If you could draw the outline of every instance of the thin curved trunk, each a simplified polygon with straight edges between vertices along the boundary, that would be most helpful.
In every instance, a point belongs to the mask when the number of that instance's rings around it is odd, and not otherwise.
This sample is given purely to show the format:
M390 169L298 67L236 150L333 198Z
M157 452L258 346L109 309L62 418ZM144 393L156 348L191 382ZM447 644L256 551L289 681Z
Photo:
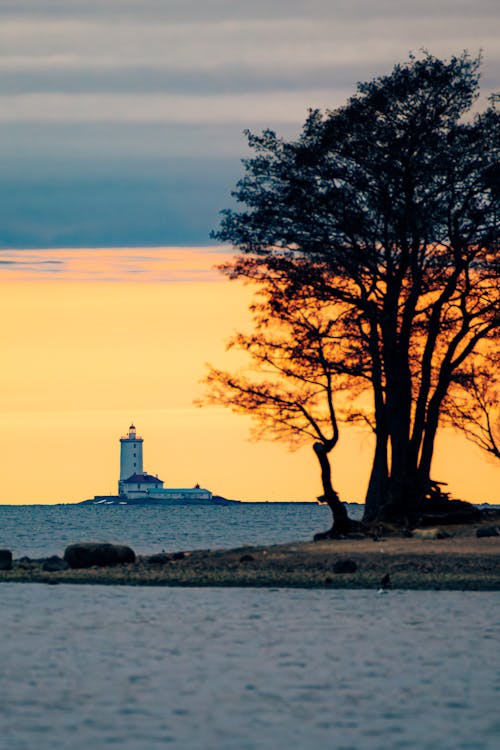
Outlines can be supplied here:
M312 446L320 464L323 490L324 494L318 499L328 505L332 511L333 523L331 530L324 537L340 534L344 532L348 529L350 523L346 508L333 488L331 480L331 469L328 455L331 448L323 443L317 442Z

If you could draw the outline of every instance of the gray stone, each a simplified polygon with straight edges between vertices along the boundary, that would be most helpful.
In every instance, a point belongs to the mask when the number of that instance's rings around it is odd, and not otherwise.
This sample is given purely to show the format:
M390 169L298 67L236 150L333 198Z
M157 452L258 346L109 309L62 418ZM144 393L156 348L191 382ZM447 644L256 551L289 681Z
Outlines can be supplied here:
M493 527L488 527L478 528L476 532L477 538L486 537L491 537L500 536L500 527L496 526L491 526Z
M166 553L162 552L160 553L154 554L148 557L147 560L148 563L154 565L162 565L170 563L170 557Z
M12 551L5 549L0 549L0 570L12 570Z
M86 542L69 545L66 549L64 555L64 560L68 563L71 568L88 568L94 566L102 567L135 562L135 553L129 546L103 543Z
M356 572L357 568L357 563L350 559L342 559L335 562L333 566L333 572L337 574L348 573L352 573Z
M43 561L42 568L43 571L54 572L66 570L70 568L70 566L67 561L57 556L52 556Z
M240 557L240 563L252 562L256 559L250 554L245 554Z

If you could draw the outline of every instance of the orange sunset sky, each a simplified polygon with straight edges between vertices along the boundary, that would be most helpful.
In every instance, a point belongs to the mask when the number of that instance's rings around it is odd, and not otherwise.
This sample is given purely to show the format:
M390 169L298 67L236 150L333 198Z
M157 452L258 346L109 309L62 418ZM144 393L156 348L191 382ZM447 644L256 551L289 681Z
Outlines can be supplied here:
M311 501L321 492L315 459L308 445L292 454L283 444L249 442L249 419L218 408L196 408L192 401L201 395L205 362L227 367L238 364L237 355L225 352L225 342L235 330L248 326L249 289L222 277L212 267L226 256L221 248L209 248L4 251L0 268L3 364L0 373L0 452L4 468L0 503L16 504L76 502L97 494L116 493L119 465L119 439L133 420L144 440L144 469L157 474L171 487L193 486L196 482L227 497L251 501ZM433 476L448 483L453 495L476 502L500 502L497 467L467 441L451 432L443 432L437 447ZM371 436L353 428L345 428L333 459L334 482L344 501L363 501L371 452Z
M206 361L225 369L237 363L237 354L224 351L232 332L248 325L249 288L228 281L212 269L225 256L224 248L208 247L223 209L234 205L231 191L242 175L241 159L250 156L245 129L257 134L268 127L286 140L297 138L310 107L324 112L344 105L359 82L390 74L393 67L425 52L447 61L467 49L473 58L482 51L480 93L472 111L483 111L500 78L497 5L492 0L397 2L294 0L240 2L235 0L50 1L0 2L0 276L1 336L0 409L1 503L68 503L118 491L119 438L133 421L144 440L144 469L163 478L166 487L202 485L226 497L253 501L314 500L321 490L315 455L308 445L291 454L285 444L249 442L250 419L219 408L196 408L192 402L202 396ZM435 452L434 479L447 482L453 495L476 502L500 502L498 468L462 437L442 433ZM345 428L332 458L334 483L344 501L363 500L371 458L371 434Z

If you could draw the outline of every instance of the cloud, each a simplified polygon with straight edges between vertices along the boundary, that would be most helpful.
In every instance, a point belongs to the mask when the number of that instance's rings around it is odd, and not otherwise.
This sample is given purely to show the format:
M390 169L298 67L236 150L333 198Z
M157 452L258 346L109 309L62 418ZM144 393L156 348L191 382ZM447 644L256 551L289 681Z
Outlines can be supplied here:
M67 177L77 174L80 178L92 172L97 175L103 172L119 172L128 169L129 174L151 174L151 159L160 165L166 159L200 160L209 155L216 156L221 163L228 157L236 160L244 154L246 143L242 123L164 122L149 123L119 122L66 122L14 121L0 124L0 159L2 163L0 178L9 182L35 180L40 184L49 181L55 172L59 177L63 171ZM278 131L292 137L297 133L297 124L277 123ZM270 123L265 120L261 122L244 123L257 131Z
M240 0L179 0L143 0L139 3L134 0L82 0L27 0L2 0L2 13L18 17L24 16L42 18L76 17L80 18L97 17L111 19L134 19L141 18L166 19L170 21L217 20L237 19L242 20L260 18L267 19L289 17L299 18L318 17L325 19L359 17L372 18L401 16L408 18L424 14L428 17L457 13L474 16L482 12L494 12L498 7L496 0L478 0L473 4L466 0L422 0L418 3L408 0L402 0L396 3L391 0L310 0L306 3L300 0L255 0L251 3Z
M230 202L229 191L242 171L238 160L247 153L242 130L270 127L287 137L295 137L309 107L332 108L343 104L359 82L390 71L393 65L423 48L443 57L468 48L472 54L485 50L483 90L487 95L500 78L500 49L495 35L498 17L496 0L457 0L307 0L140 0L1 0L0 11L0 245L11 247L96 244L205 244L218 221L218 211Z
M50 274L58 273L57 278L69 281L124 281L176 283L183 282L214 282L221 278L215 266L227 260L232 253L228 248L191 248L161 247L145 249L124 247L117 249L96 247L80 249L67 248L44 250L21 250L1 251L0 268L0 281L22 280L39 281L47 279Z
M0 122L32 121L39 122L114 122L151 123L159 122L172 123L198 123L201 119L206 124L223 122L237 124L241 127L256 121L274 121L294 123L305 119L308 106L324 108L332 104L332 95L328 89L316 91L301 92L261 92L256 100L254 95L242 94L211 96L205 95L195 96L179 95L157 96L153 95L81 94L45 94L7 95L3 97L3 106L0 112ZM350 93L347 88L340 92L339 103Z
M263 70L256 65L248 66L223 64L206 70L194 67L173 71L169 65L106 65L101 68L75 64L65 67L57 62L37 61L19 64L0 62L0 95L14 95L38 93L60 93L83 94L95 93L118 94L152 94L183 95L194 94L204 97L208 95L228 95L275 91L306 91L319 88L332 89L351 87L353 82L366 73L366 64L355 62L340 66L314 65Z
M472 11L469 2L390 2L313 0L306 4L292 0L248 3L238 0L163 2L67 2L3 3L0 9L0 102L3 122L43 121L58 122L215 122L268 120L301 122L306 106L335 106L353 90L357 82L388 71L411 51L426 47L435 54L448 55L468 47L472 53L485 49L485 74L492 79L500 70L500 54L495 33L496 5L488 0L479 0Z
M31 161L6 163L0 174L0 247L9 248L118 246L205 245L210 243L210 231L219 224L219 212L230 203L230 189L242 171L238 159L169 159L160 161L150 158L137 160L94 158L79 162L69 159L54 163L47 159L41 160L34 166Z
M419 5L420 13L386 16L368 13L338 16L293 18L285 14L279 18L246 20L201 21L196 18L188 22L148 21L146 17L111 22L104 17L88 19L43 18L39 20L28 18L3 19L0 34L3 65L21 66L34 62L61 68L84 65L90 69L104 69L118 64L126 68L142 64L169 66L174 70L196 68L202 70L229 63L244 64L262 70L270 63L278 63L290 69L326 63L391 59L401 44L418 48L429 42L447 46L466 37L475 44L490 40L496 49L494 18L492 13L463 13L456 7L452 13L425 13Z

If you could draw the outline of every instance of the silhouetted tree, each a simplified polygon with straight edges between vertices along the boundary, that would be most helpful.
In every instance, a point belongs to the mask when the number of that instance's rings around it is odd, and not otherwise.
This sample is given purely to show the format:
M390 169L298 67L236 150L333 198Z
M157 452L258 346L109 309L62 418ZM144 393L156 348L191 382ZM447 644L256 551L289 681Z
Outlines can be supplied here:
M478 61L465 53L446 62L428 54L395 67L391 74L360 85L345 106L325 114L311 110L298 140L287 142L268 129L259 135L248 134L249 145L255 155L245 161L245 173L234 194L242 209L226 211L216 237L239 248L242 253L223 270L231 278L245 278L264 284L268 278L280 279L280 296L299 301L304 285L320 303L339 304L351 314L351 333L362 348L364 367L368 366L372 397L372 414L376 443L364 518L406 519L418 515L431 485L430 472L436 434L445 398L479 344L499 334L499 267L498 246L500 118L493 101L484 112L471 116L470 109L478 93ZM345 316L336 332L343 335Z
M332 534L342 533L352 527L345 508L333 486L329 455L338 442L339 432L337 409L340 401L344 412L349 411L342 399L349 384L349 402L353 400L353 384L347 380L346 360L354 370L357 355L349 338L339 335L339 329L345 329L347 310L310 297L305 285L293 299L289 297L287 287L269 276L260 286L258 298L252 306L254 333L236 335L229 343L229 348L235 348L246 353L247 365L236 373L211 368L206 379L207 395L201 403L217 403L227 406L237 413L245 413L254 417L253 437L283 440L293 448L305 443L311 444L320 466L323 494L319 500L328 504L333 514Z
M487 358L487 362L472 363L467 369L457 373L449 395L444 405L444 414L454 428L462 432L468 439L494 458L500 459L500 377L499 373L500 357L497 353Z

